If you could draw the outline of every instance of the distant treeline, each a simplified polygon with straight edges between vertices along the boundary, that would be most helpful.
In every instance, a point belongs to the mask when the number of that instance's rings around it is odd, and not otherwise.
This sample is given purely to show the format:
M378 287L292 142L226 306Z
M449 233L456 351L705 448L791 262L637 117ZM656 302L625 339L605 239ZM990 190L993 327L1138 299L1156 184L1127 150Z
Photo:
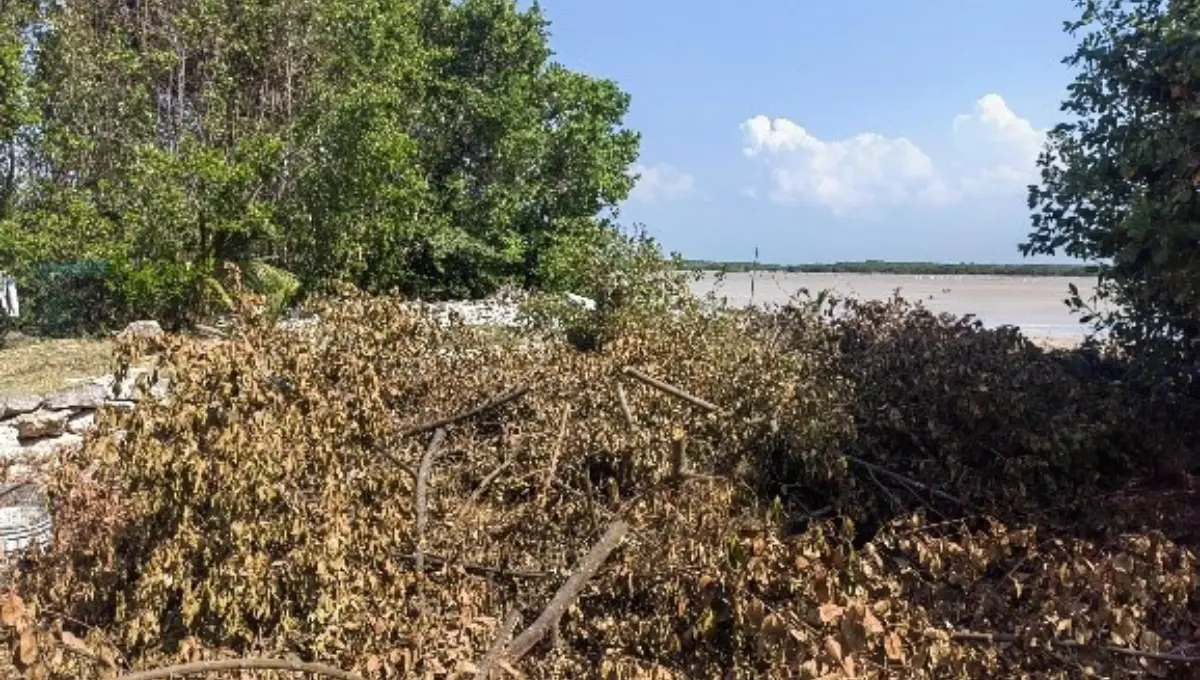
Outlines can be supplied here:
M1099 268L1093 265L1046 264L993 264L971 263L903 262L875 260L851 262L792 264L788 265L734 261L682 260L682 266L688 270L711 270L733 273L753 271L767 272L810 273L897 274L924 275L1068 276L1094 276Z

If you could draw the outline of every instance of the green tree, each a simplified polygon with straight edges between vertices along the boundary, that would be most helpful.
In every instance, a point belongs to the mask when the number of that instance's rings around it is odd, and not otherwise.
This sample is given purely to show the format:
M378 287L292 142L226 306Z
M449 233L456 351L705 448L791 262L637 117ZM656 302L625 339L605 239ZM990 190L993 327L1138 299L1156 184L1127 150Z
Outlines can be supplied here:
M29 129L36 121L36 109L30 85L32 67L29 50L37 18L37 4L26 0L7 0L0 3L0 221L7 219L14 210L18 186L25 176L21 168L30 140Z
M36 166L19 215L0 229L0 257L34 260L97 259L113 262L114 283L145 306L158 283L171 304L198 304L201 291L183 295L189 285L207 288L230 261L261 269L265 261L296 274L310 289L345 280L374 293L392 290L437 297L485 294L507 283L544 287L572 285L559 263L606 246L613 230L601 216L611 215L633 186L627 170L638 154L638 135L622 126L630 99L614 83L571 71L552 61L547 23L537 5L521 11L513 0L268 0L248 4L209 0L80 0L45 6L51 30L39 41L33 83L41 139L30 155Z
M1077 51L1064 61L1078 72L1062 108L1072 119L1053 128L1040 161L1041 184L1030 188L1029 205L1034 212L1032 231L1021 249L1025 255L1062 253L1100 263L1100 299L1110 305L1097 311L1075 295L1073 302L1128 348L1141 352L1165 352L1175 360L1194 354L1200 335L1200 210L1197 191L1200 154L1200 7L1195 1L1169 3L1162 0L1089 0L1079 2L1081 18L1067 26L1068 33L1081 36Z

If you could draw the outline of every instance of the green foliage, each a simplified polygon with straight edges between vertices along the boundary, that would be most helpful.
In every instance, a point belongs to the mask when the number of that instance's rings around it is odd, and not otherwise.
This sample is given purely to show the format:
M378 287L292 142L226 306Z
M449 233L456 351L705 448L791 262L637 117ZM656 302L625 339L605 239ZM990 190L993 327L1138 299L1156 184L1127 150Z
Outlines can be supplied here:
M105 330L107 325L116 315L108 288L109 272L104 263L95 261L83 261L71 263L40 264L12 272L17 279L22 308L22 316L17 323L22 330L49 337L68 337Z
M629 331L664 318L695 311L697 302L691 295L687 285L689 275L679 271L679 256L666 257L656 242L642 229L623 231L604 225L594 227L596 233L583 238L561 239L541 262L541 275L553 290L568 290L595 301L595 309L587 309L556 294L534 295L522 305L522 311L535 328L562 330L579 348L598 349Z
M1082 11L1081 19L1068 25L1069 33L1081 36L1077 51L1064 61L1078 71L1062 109L1073 119L1052 129L1040 163L1041 184L1030 188L1029 204L1034 211L1032 232L1021 250L1026 254L1065 254L1101 263L1099 297L1111 305L1094 305L1074 295L1073 303L1129 350L1170 360L1194 358L1200 334L1200 289L1194 285L1199 265L1195 256L1200 240L1200 200L1197 196L1200 154L1200 17L1193 3L1156 0L1091 0L1077 2Z
M176 304L202 304L229 263L266 262L292 278L282 299L348 282L369 293L394 291L430 297L476 297L510 284L544 287L563 283L542 260L555 260L564 248L601 247L611 236L597 216L624 200L633 183L626 170L637 156L638 136L621 125L630 100L614 83L570 71L552 61L547 24L538 7L519 9L513 0L269 1L247 8L200 0L134 11L102 3L33 4L29 20L48 27L33 44L31 69L13 71L14 49L3 48L2 78L20 74L29 84L0 108L0 142L10 129L32 135L31 119L8 114L19 109L41 112L11 220L0 213L0 261L43 262L96 258L120 262L112 286L129 307L182 318L202 311L175 309Z

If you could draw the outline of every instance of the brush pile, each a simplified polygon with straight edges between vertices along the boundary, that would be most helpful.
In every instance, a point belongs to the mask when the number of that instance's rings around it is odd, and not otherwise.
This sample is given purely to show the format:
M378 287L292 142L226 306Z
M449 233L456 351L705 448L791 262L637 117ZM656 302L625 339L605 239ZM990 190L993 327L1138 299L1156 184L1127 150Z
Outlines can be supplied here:
M352 298L317 310L323 322L299 331L278 328L248 312L220 344L175 337L129 341L119 350L126 364L151 353L173 378L170 396L130 412L105 412L81 449L65 454L49 482L56 536L47 551L30 556L0 612L16 671L32 678L112 678L130 670L246 657L288 659L293 666L345 678L963 678L1186 677L1200 655L1193 555L1160 532L1109 520L1100 531L1071 533L1061 520L1084 524L1108 480L1142 470L1128 437L1108 439L1111 430L1134 422L1133 396L1014 337L896 307L858 308L832 324L803 304L768 320L682 307L654 322L627 327L597 351L582 351L557 338L507 338L486 329L441 325L395 300Z

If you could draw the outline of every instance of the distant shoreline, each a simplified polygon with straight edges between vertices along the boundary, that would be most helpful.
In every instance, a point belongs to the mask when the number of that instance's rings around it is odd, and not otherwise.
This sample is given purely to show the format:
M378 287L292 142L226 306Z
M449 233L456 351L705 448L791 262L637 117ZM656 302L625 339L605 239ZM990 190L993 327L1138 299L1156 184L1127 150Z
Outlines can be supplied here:
M764 272L789 273L837 273L860 274L1025 276L1048 277L1088 277L1097 275L1099 267L1092 265L952 263L922 262L896 262L877 260L854 262L784 264L759 263L740 261L685 260L679 265L686 271L714 271L727 273Z

